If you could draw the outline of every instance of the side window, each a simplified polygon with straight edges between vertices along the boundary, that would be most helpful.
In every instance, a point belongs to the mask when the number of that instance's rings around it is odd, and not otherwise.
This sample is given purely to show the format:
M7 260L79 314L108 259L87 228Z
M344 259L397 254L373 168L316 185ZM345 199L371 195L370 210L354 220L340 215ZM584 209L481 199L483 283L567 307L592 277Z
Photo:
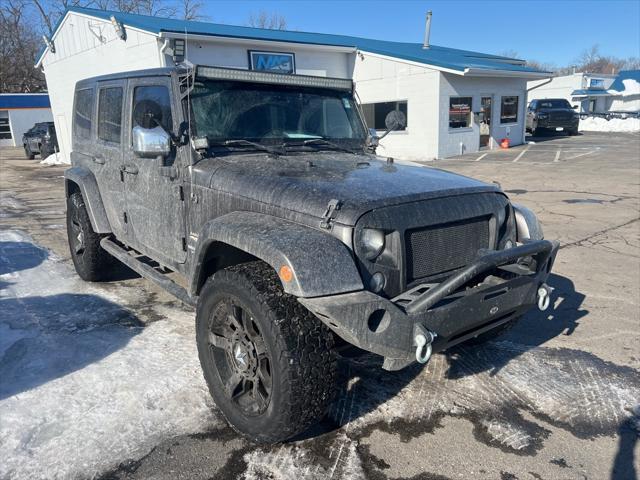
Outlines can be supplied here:
M76 92L75 108L73 128L75 137L83 139L91 139L91 131L94 97L94 89L83 89Z
M407 116L408 112L407 101L399 101L395 102L386 102L367 104L361 105L365 120L368 128L373 128L377 130L386 130L385 119L388 113L394 110L399 110ZM399 130L406 130L406 125L405 128Z
M501 113L500 122L501 124L508 123L516 123L518 120L518 96L501 96Z
M472 124L472 97L450 97L449 114L449 129L462 128L469 128Z
M140 86L134 88L132 116L132 127L139 126L148 127L140 123L145 118L153 117L151 129L155 126L161 126L165 131L170 132L173 130L173 125L171 113L171 106L169 90L166 86Z
M120 87L108 87L99 90L98 109L98 138L105 141L118 144L121 144L121 127L122 111L123 89Z

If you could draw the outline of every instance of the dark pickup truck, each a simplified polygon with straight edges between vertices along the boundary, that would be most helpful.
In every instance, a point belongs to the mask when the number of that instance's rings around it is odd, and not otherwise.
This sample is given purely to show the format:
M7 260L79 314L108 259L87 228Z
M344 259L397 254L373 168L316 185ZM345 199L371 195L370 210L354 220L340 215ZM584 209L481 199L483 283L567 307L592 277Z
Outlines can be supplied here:
M579 115L566 99L539 99L530 101L527 113L526 122L526 129L534 135L541 133L543 131L549 131L566 132L570 135L574 135L578 134Z

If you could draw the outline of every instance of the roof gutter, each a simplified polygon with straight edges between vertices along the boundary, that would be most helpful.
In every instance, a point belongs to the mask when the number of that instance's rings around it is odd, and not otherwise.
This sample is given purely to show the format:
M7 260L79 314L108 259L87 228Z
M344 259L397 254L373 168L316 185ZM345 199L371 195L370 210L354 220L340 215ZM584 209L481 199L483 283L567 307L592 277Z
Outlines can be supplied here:
M286 48L295 45L300 47L323 51L327 51L345 53L355 53L358 49L354 46L349 46L329 45L309 43L282 41L259 39L225 36L201 34L195 34L180 32L175 32L161 31L157 36L162 39L170 39L177 38L182 39L197 40L205 42L232 43L236 44L259 45L282 48Z
M552 72L541 72L535 71L529 72L512 70L492 69L465 68L463 75L465 76L486 77L511 77L515 78L538 79L548 78L552 76Z

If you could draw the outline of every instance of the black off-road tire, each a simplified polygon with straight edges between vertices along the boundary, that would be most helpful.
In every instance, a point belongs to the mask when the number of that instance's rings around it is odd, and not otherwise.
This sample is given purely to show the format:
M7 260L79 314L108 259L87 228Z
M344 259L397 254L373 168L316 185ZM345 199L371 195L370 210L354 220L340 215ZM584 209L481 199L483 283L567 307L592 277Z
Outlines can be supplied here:
M305 430L324 416L335 394L337 359L333 350L334 340L332 333L293 297L285 293L277 276L270 265L257 261L226 268L217 272L207 280L199 297L196 316L196 333L199 356L205 379L216 404L231 426L242 435L256 443L272 443L286 440ZM210 342L209 335L216 323L216 312L229 302L241 307L258 329L270 360L270 369L271 392L264 411L252 415L243 411L224 387L223 382L225 360L215 362L221 355Z
M35 158L35 154L32 153L30 148L28 145L24 145L24 149L25 155L26 158L32 160Z
M578 130L576 129L571 129L568 131L568 135L570 136L574 136L578 135Z
M521 317L517 317L503 324L498 327L483 333L477 336L466 341L465 343L471 345L479 345L496 339L507 333L509 331L517 324Z
M95 282L107 279L111 273L116 259L100 246L100 241L104 236L93 231L86 207L81 193L75 192L67 200L67 232L71 256L77 273L85 281ZM82 232L82 248L78 248L78 232Z

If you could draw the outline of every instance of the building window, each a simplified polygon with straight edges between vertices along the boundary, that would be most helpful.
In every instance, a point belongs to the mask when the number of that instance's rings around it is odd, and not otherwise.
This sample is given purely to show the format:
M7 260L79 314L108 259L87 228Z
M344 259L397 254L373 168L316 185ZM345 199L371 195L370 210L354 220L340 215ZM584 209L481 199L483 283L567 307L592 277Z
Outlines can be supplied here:
M396 101L394 102L383 102L377 103L365 104L361 105L365 120L368 128L373 128L377 130L386 130L385 119L388 113L395 110L401 111L408 119L408 110L407 101ZM398 130L406 130L406 125L404 128Z
M93 89L83 89L76 92L74 123L74 136L78 138L87 139L91 139L92 115L93 111L94 95Z
M8 115L8 111L0 111L0 140L11 140L12 138L9 121Z
M518 119L518 96L501 96L501 113L500 122L501 124L512 123L517 123Z
M472 97L450 97L449 114L449 128L453 129L462 128L467 128L471 127Z
M121 140L121 122L122 112L123 90L121 87L101 88L99 92L98 119L98 138L105 141L113 143L120 144Z

